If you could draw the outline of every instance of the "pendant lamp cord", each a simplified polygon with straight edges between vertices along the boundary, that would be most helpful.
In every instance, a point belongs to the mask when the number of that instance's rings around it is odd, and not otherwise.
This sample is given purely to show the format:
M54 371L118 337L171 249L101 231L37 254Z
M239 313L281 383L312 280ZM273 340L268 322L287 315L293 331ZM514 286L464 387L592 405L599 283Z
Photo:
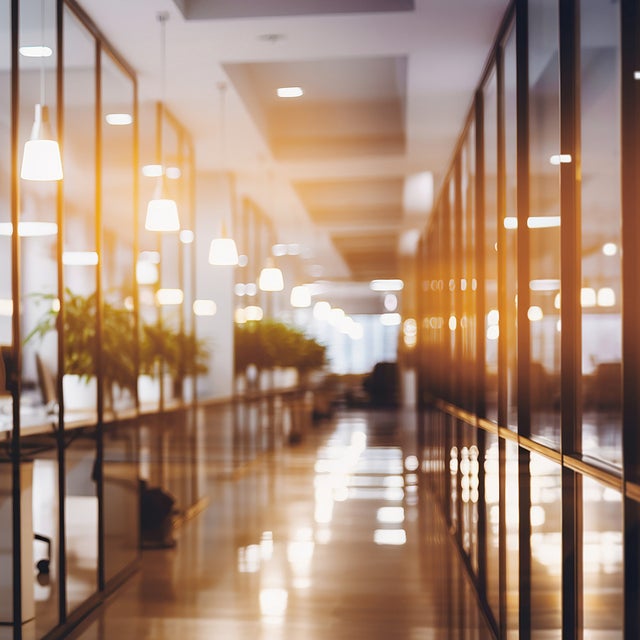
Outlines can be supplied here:
M45 94L46 90L45 83L45 56L41 54L40 59L40 103L43 107L45 104ZM45 43L45 0L41 0L41 46L44 51Z

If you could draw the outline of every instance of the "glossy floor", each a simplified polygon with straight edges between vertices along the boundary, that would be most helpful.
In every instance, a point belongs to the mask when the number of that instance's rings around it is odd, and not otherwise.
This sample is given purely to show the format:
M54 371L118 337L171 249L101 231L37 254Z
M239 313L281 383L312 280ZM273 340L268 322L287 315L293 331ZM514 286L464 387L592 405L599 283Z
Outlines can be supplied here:
M207 477L208 508L178 529L175 549L144 551L141 569L69 637L83 640L166 639L202 640L211 638L264 640L387 639L428 640L455 639L482 640L491 638L444 525L415 472L415 440L412 414L381 410L340 412L332 419L310 429L301 443L260 455L222 477L219 472L220 457L214 450L205 453L211 460Z

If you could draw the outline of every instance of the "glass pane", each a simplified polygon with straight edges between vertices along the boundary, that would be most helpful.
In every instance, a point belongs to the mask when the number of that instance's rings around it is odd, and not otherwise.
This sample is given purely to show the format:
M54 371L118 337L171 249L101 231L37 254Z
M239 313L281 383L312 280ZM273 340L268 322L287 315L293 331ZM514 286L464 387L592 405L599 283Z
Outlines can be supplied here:
M486 530L486 541L485 545L487 573L487 600L496 620L499 620L499 571L500 567L499 552L499 527L500 523L499 512L499 444L498 437L493 434L485 433L484 477L485 489Z
M528 223L530 248L530 307L528 311L531 335L531 363L529 380L531 396L531 433L557 449L560 445L559 404L560 382L560 327L559 323L560 257L560 217L559 168L560 159L559 111L558 0L532 0L529 4L529 58L530 206Z
M485 173L485 220L484 225L485 241L484 245L485 265L485 302L486 314L484 320L485 348L485 393L486 417L497 423L498 419L498 352L499 322L498 291L498 237L497 224L498 220L497 203L497 83L495 70L491 75L484 90L484 151Z
M63 385L65 404L65 430L97 423L97 394L95 362L97 254L96 250L95 199L95 160L96 146L95 123L95 89L96 83L95 60L95 41L70 11L64 10L64 75L65 117L63 156L65 172L64 207L65 220L63 261L65 289L65 345L66 349ZM93 468L96 455L95 430L76 430L66 450L66 485L65 504L66 548L73 551L67 554L67 610L71 611L96 591L98 583L98 561L97 490Z
M0 34L0 226L4 230L0 234L0 346L6 348L12 344L12 326L13 306L11 280L12 272L12 258L11 235L8 226L11 222L11 176L9 170L11 166L11 34L9 29L1 28ZM6 451L1 451L0 456L0 478L0 577L0 623L11 622L13 615L12 546L12 501L11 497L12 477L12 466L6 463L9 459ZM0 385L0 431L7 431L13 428L12 411L12 399L4 385ZM8 26L11 22L11 0L0 0L0 24Z
M622 340L621 303L621 281L620 134L620 75L619 4L582 0L581 5L581 71L582 219L582 368L584 379L584 415L582 445L584 453L596 456L618 465L622 465L621 430L621 344Z
M103 54L101 64L102 102L101 106L102 138L102 220L103 252L101 257L104 298L103 335L101 354L104 378L105 419L103 480L104 515L105 575L107 582L137 559L139 542L137 444L135 419L128 421L122 417L134 414L136 387L134 305L134 227L136 219L134 197L134 91L133 82L110 57Z
M116 413L133 408L135 401L136 377L134 317L134 189L134 128L133 124L134 96L133 81L105 54L101 61L102 69L101 81L102 93L101 117L102 125L102 226L103 252L101 257L104 300L101 359L104 376L104 394L105 408Z
M58 560L59 538L59 502L56 435L51 426L58 424L57 407L58 339L56 328L56 317L59 306L57 251L58 230L57 223L57 180L39 181L20 179L20 220L18 233L21 238L21 329L23 340L22 363L21 428L23 436L22 448L28 448L35 433L40 432L32 469L33 562L49 560L49 573L41 573L33 583L33 602L35 606L35 635L40 638L59 624ZM54 137L58 135L56 95L56 42L55 23L56 1L24 0L20 5L19 46L43 44L53 52L50 57L30 58L20 55L20 98L19 161L24 160L24 146L30 136L37 104L47 106ZM42 536L46 541L36 540L34 536Z
M519 628L519 596L520 592L519 583L519 462L518 457L519 453L517 444L510 441L505 441L506 454L505 475L505 496L506 556L506 582L507 630L509 638L517 636Z
M622 639L624 577L623 542L623 507L621 494L612 488L606 487L585 476L583 482L583 593L584 603L583 608L584 638Z
M504 61L505 159L506 201L505 216L498 236L504 238L504 246L499 246L499 250L505 253L506 268L504 274L506 298L500 310L503 317L499 319L499 330L506 346L507 368L506 377L507 415L508 427L513 430L517 430L517 334L516 330L517 304L517 218L517 145L516 132L517 128L516 99L516 53L515 32L512 31L505 46Z
M541 638L560 637L562 628L561 601L562 557L562 504L561 467L548 459L531 452L530 466L531 480L531 606L532 610L531 621L531 639Z

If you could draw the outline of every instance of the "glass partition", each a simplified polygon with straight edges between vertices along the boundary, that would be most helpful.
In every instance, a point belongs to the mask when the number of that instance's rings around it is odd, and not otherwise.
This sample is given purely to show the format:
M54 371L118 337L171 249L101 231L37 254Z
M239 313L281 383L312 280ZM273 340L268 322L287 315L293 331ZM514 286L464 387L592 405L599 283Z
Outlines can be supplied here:
M100 129L102 136L101 175L102 269L103 310L100 353L103 375L104 422L103 441L103 492L105 575L107 582L137 559L139 540L137 438L135 421L123 420L125 416L134 415L137 378L137 355L134 308L135 194L135 139L134 116L135 90L133 81L109 55L103 52L101 56L100 82L101 86Z
M98 590L98 503L95 471L97 408L96 361L96 292L98 256L96 242L96 138L95 125L96 95L95 40L69 9L64 9L64 121L63 158L65 174L63 263L65 290L64 300L65 350L63 383L65 430L74 430L65 451L65 526L66 548L72 551L66 557L66 587L67 609L69 613Z
M530 205L528 221L530 258L530 306L528 310L531 340L530 355L531 433L556 449L560 446L559 402L560 384L560 202L559 165L566 160L560 153L559 78L559 49L558 1L532 0L529 4L529 75Z
M21 453L24 458L31 457L31 488L32 524L24 516L22 525L33 530L33 561L49 560L48 572L41 573L31 584L22 583L23 593L32 597L36 636L41 637L59 624L60 572L58 558L60 522L59 517L58 452L55 430L58 426L57 376L58 372L58 340L55 317L60 307L58 284L58 182L21 179L18 235L20 239L20 273L22 365L20 421L22 434ZM33 57L22 54L19 58L20 104L19 143L19 162L23 162L25 142L29 140L36 113L36 105L47 106L53 134L58 138L56 82L57 67L56 4L54 0L23 0L20 4L19 47L43 45L50 54ZM23 554L21 560L25 564L30 559Z
M583 407L582 452L620 466L622 462L621 430L622 372L621 264L620 143L620 55L619 4L583 0L580 7L581 23L581 86L582 248L582 337Z

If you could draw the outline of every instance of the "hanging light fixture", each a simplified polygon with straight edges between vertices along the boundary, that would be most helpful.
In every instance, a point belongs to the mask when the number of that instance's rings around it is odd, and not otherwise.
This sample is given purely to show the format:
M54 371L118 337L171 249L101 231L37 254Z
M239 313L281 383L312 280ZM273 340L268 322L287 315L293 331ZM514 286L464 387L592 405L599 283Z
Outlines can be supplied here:
M49 113L45 98L45 69L44 64L45 55L40 55L40 103L35 105L35 116L30 138L25 144L20 174L22 179L34 181L57 181L63 178L62 164L59 145L52 132L49 119ZM41 0L41 47L44 48L44 27L45 15L44 0Z
M154 196L148 203L145 222L145 228L151 231L170 232L179 231L180 226L177 203L167 194L161 144L159 156L163 170L158 179ZM161 26L161 71L162 77L161 98L164 111L165 100L166 56L166 23L169 18L169 12L158 12L157 19Z
M284 288L284 284L282 272L279 268L275 266L273 259L271 257L267 259L266 266L261 271L258 285L261 291L282 291Z
M220 237L212 239L209 251L209 263L213 265L226 266L233 266L238 264L239 260L237 248L234 239L228 236L225 221L222 221ZM226 170L226 134L224 114L225 96L227 85L223 82L218 82L218 87L220 95L220 128L219 133L221 144L221 156L224 170Z
M294 286L291 291L290 299L290 303L292 307L302 308L306 308L311 306L311 294L308 287L304 285Z

